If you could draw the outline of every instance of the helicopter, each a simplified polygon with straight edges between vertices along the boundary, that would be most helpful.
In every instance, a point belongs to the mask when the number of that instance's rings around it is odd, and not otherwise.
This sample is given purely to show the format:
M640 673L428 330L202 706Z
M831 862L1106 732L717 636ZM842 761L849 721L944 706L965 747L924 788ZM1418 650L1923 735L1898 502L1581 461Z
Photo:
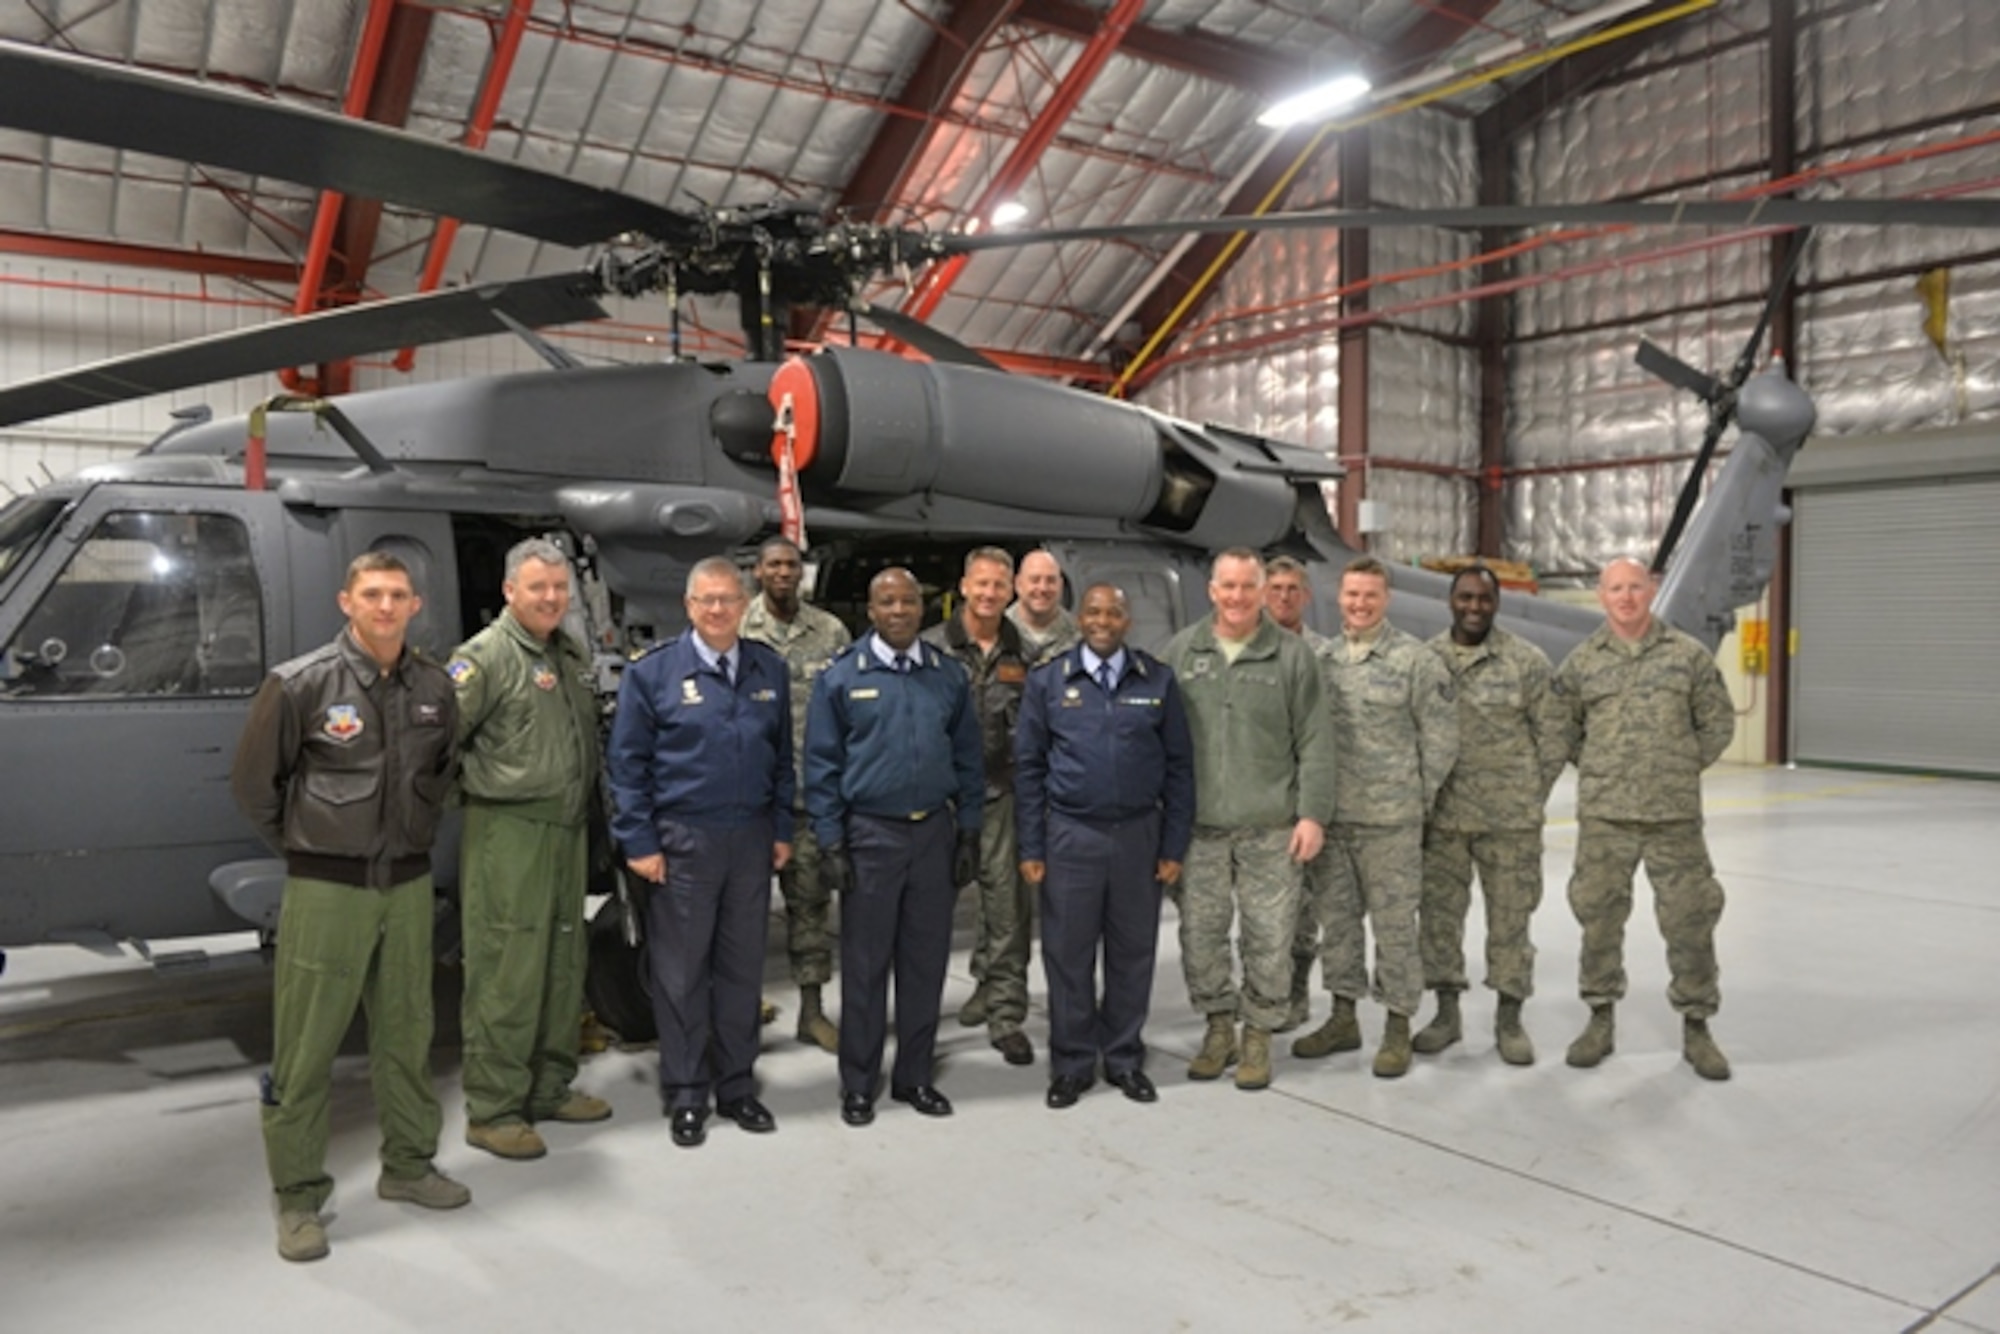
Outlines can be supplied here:
M1690 225L1743 221L2000 225L1994 201L1772 201L1299 213L1022 233L940 234L851 221L794 205L683 212L384 127L85 57L0 42L0 126L274 175L600 251L584 270L380 301L156 350L0 389L0 426L259 372L507 329L537 348L549 370L375 390L328 400L282 395L241 420L193 412L135 456L52 482L0 510L0 752L7 756L6 822L0 825L0 948L60 942L98 949L275 927L284 872L231 804L227 775L249 702L268 668L328 640L341 625L331 591L355 554L386 549L407 562L425 599L410 642L442 656L497 613L504 552L524 536L554 535L578 562L580 619L607 697L629 652L684 625L680 596L690 566L804 522L818 602L858 625L868 577L887 563L909 565L931 589L951 588L964 551L986 543L1055 553L1073 591L1104 580L1128 591L1135 642L1154 648L1205 611L1209 554L1233 546L1295 555L1317 572L1320 624L1338 623L1330 593L1352 552L1332 526L1321 487L1342 473L1326 453L1001 371L977 351L859 295L869 279L963 253L1133 232L1409 225L1536 225L1558 220ZM1667 569L1658 614L1713 644L1770 577L1785 469L1813 424L1811 401L1780 372L1752 376L1756 335L1728 379L1713 379L1652 348L1652 366L1711 402L1709 450L1738 421L1737 442ZM744 361L582 366L535 331L601 315L605 295L733 294L751 355ZM612 894L594 923L591 1003L616 1030L643 1036L651 1022ZM785 358L779 334L794 306L865 316L927 360L847 345ZM1597 626L1593 612L1513 597L1501 622L1559 656ZM1422 636L1448 625L1444 576L1395 568L1392 620ZM456 862L449 831L438 855L438 885L448 901Z

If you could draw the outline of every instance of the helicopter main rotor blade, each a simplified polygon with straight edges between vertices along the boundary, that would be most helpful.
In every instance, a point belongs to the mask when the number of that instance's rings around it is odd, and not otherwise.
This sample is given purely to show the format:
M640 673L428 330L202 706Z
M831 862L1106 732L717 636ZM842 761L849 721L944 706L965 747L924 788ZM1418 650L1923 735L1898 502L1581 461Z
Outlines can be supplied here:
M0 126L260 175L374 199L569 246L584 247L633 231L668 242L694 235L696 224L684 214L628 196L396 129L222 87L10 42L0 42Z
M343 359L391 348L421 346L468 337L511 332L510 325L538 327L604 318L595 277L588 273L569 273L528 280L407 296L236 331L111 360L0 389L0 427L287 367Z
M1043 244L1170 234L1256 232L1314 229L1365 229L1413 226L1480 228L1526 228L1548 226L1908 226L2000 229L2000 199L1955 199L1806 200L1774 199L1747 201L1693 200L1676 203L1543 204L1424 209L1320 210L1200 219L1177 219L1033 231L937 236L929 242L935 254L971 253Z
M862 315L887 333L935 361L1005 372L1003 368L979 352L928 324L893 308L871 303L860 309Z

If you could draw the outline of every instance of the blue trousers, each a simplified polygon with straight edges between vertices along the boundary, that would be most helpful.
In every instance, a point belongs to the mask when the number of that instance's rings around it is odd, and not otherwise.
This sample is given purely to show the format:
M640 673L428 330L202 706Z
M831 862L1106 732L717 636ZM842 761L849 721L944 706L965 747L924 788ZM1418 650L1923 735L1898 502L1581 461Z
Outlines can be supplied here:
M668 1111L707 1107L711 1091L724 1103L754 1094L753 1065L759 1050L761 992L772 876L773 824L768 817L747 825L722 827L663 821L659 829L667 880L647 893L648 961L653 1007L659 1035L659 1070L663 1101Z
M1160 849L1160 815L1156 812L1121 822L1101 824L1074 819L1053 811L1048 814L1046 875L1040 890L1043 961L1049 989L1051 1076L1093 1079L1100 1056L1109 1074L1140 1069L1145 1055L1141 1032L1148 1014L1156 957L1162 893L1155 871ZM1103 983L1101 998L1095 981L1101 946Z
M957 891L950 875L955 833L950 813L941 811L920 822L850 813L845 844L852 864L853 885L841 907L841 1008L838 1059L842 1092L873 1098L886 1043L889 983L894 976L897 1049L891 1077L894 1088L931 1084L938 1016L951 946L952 921Z

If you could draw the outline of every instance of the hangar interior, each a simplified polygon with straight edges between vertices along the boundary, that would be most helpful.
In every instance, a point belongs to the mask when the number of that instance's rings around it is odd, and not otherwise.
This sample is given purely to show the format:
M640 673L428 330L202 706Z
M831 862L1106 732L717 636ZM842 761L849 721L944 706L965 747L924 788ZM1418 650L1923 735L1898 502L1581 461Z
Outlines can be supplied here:
M1653 928L1632 925L1633 1027L1605 1070L1565 1071L1576 932L1560 894L1575 836L1569 783L1551 806L1534 1071L1504 1070L1479 1036L1391 1086L1340 1063L1284 1062L1268 1095L1182 1084L1176 1068L1199 1040L1165 931L1150 1036L1165 1105L1134 1109L1103 1089L1058 1117L971 1032L947 1049L955 1122L843 1130L824 1061L773 1029L762 1069L784 1132L677 1155L649 1108L647 1053L609 1052L587 1072L620 1118L527 1170L477 1160L448 1134L444 1162L479 1194L469 1220L409 1219L365 1195L372 1141L363 1062L343 1064L336 1257L305 1280L270 1259L254 1133L260 998L255 970L175 977L57 945L14 950L0 985L0 1123L14 1149L0 1175L6 1323L211 1326L276 1301L306 1327L521 1326L652 1313L803 1326L1295 1328L1359 1320L1401 1329L2000 1329L2000 1029L1978 990L1997 954L2000 590L2000 232L1972 229L1749 224L1722 228L1412 226L1223 236L1131 235L974 256L872 284L866 298L925 319L1008 369L1310 447L1347 468L1325 494L1342 537L1399 564L1475 553L1527 565L1550 596L1582 598L1604 562L1656 544L1709 422L1706 405L1634 364L1640 337L1717 376L1735 364L1795 246L1804 249L1764 339L1815 402L1818 423L1793 472L1779 577L1719 652L1739 706L1738 744L1708 780L1711 841L1732 904L1721 929L1733 1083L1701 1088L1674 1056ZM396 127L684 209L790 203L939 232L995 228L1002 203L1037 230L1288 210L1778 198L1982 198L2000 185L1999 8L1982 0L1090 0L763 0L44 0L0 9L0 38L208 82ZM172 342L391 296L565 272L584 251L271 177L0 127L0 387ZM526 342L507 334L311 365L0 427L0 481L14 494L139 450L197 404L238 415L282 388L332 394L545 368ZM585 364L741 355L733 297L606 298L611 319L544 334ZM1330 120L1266 129L1256 119L1280 94L1356 69L1374 89ZM795 311L790 344L884 343L865 325Z

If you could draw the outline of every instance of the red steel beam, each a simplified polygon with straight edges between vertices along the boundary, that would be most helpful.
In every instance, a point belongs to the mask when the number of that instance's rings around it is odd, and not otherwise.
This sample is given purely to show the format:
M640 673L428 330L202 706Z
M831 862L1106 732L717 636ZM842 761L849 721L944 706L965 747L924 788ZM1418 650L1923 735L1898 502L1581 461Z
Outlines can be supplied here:
M299 267L291 261L263 260L239 256L0 230L0 252L113 266L167 270L257 281L290 283L296 277Z
M320 193L315 219L303 264L294 305L295 315L306 315L324 304L326 271L334 246L335 236L343 205L342 193L326 189ZM365 112L387 39L390 23L398 0L371 0L364 24L342 110L346 116L358 118ZM318 395L335 392L346 386L329 383L350 378L337 368L322 367L318 383L309 384L291 368L279 371L280 381L292 392Z
M970 210L972 218L985 221L997 205L1017 194L1112 54L1118 49L1143 7L1143 0L1119 0L1067 72L1048 103L1038 115L993 180L982 191ZM964 269L969 256L958 255L931 269L921 290L905 303L905 312L918 319L927 319Z
M1134 23L1127 32L1120 49L1129 56L1253 92L1273 95L1298 88L1311 78L1311 65L1274 51L1207 33L1177 32ZM1021 0L1013 20L1020 25L1084 41L1096 34L1101 19L1096 11L1070 0Z
M532 11L532 0L513 0L508 13L496 36L494 49L462 141L466 149L483 150L492 129ZM435 290L441 281L460 223L454 218L440 218L433 236L418 286L420 293ZM406 373L414 366L415 348L404 348L393 361L397 369Z
M1447 0L1429 9L1374 62L1383 71L1403 71L1423 68L1484 21L1500 0ZM1204 237L1188 251L1140 308L1137 317L1142 329L1150 331L1166 326L1187 293L1214 267L1232 241L1228 233ZM1223 203L1219 214L1252 213L1281 182L1311 127L1300 127L1291 141L1280 145L1235 195ZM1182 323L1215 298L1227 272L1251 247L1243 244L1219 266L1196 301L1179 315ZM1282 209L1289 187L1270 207ZM1306 175L1302 169L1295 180Z

